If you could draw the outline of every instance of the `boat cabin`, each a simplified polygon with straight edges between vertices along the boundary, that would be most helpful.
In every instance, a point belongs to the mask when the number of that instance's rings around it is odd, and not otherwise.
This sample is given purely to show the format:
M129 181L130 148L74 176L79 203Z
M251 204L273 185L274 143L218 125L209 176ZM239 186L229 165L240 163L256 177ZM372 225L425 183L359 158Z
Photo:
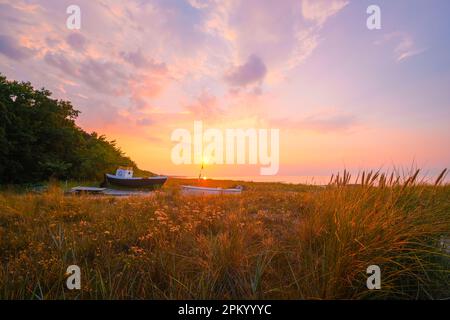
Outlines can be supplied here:
M132 178L133 176L133 168L131 167L119 167L116 171L116 175L117 177L126 178Z

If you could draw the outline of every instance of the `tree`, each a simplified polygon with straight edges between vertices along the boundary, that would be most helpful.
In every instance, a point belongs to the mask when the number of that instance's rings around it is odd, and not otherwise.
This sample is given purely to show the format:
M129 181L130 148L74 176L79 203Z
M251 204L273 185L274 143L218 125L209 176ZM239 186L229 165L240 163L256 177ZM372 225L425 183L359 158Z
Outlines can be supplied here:
M34 89L29 82L8 81L5 77L0 74L0 183L19 183L45 180L51 177L69 179L101 179L104 173L114 171L117 166L122 165L131 166L147 175L152 173L139 170L134 162L123 153L116 145L114 141L110 142L103 136L95 133L89 134L76 125L75 121L79 114L69 101L51 99L51 92L43 88L39 90Z

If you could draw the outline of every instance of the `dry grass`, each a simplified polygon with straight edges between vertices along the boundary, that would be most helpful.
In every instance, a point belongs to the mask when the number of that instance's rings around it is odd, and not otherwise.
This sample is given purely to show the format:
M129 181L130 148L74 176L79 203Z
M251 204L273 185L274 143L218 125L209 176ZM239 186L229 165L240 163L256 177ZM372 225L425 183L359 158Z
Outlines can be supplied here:
M335 181L325 188L296 185L246 183L246 192L239 196L186 197L179 193L178 184L185 182L173 180L154 197L115 198L84 196L64 196L59 188L54 188L43 194L19 194L7 191L0 193L0 299L180 299L275 299L444 298L450 297L449 255L441 245L441 239L450 239L450 186L426 186L413 182L353 185ZM65 290L65 269L72 264L80 265L82 273L82 291ZM373 264L380 265L382 272L382 290L370 291L366 288L366 268ZM208 182L229 187L235 182Z

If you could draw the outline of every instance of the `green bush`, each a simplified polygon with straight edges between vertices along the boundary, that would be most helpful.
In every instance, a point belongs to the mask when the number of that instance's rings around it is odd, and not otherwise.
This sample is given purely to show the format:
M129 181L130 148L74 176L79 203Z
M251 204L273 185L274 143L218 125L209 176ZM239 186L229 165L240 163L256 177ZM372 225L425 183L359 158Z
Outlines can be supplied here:
M36 90L29 83L10 81L0 74L0 183L20 183L46 180L50 178L63 179L101 179L104 173L115 171L116 167L121 165L134 167L138 172L149 174L138 169L135 163L120 150L113 141L108 141L105 136L95 133L87 133L75 124L75 120L80 112L74 109L70 102L51 98L51 92L44 89Z

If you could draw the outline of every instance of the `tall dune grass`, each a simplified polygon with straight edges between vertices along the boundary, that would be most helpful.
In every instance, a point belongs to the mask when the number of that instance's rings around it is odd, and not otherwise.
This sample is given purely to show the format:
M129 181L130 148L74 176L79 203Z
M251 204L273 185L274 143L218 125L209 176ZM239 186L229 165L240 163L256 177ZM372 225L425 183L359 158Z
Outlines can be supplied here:
M430 299L450 297L450 257L447 245L450 238L450 187L445 185L427 185L409 180L397 181L379 173L372 184L374 173L359 178L360 184L351 184L346 172L343 177L333 178L327 187L290 186L275 184L247 184L245 192L240 196L187 197L178 192L177 183L172 183L154 196L121 198L82 196L64 196L59 188L52 188L45 194L21 194L6 192L0 193L0 299L310 299L359 299L363 298ZM65 269L73 263L81 267L82 290L72 291L65 288ZM367 290L367 266L376 264L381 268L381 290Z

